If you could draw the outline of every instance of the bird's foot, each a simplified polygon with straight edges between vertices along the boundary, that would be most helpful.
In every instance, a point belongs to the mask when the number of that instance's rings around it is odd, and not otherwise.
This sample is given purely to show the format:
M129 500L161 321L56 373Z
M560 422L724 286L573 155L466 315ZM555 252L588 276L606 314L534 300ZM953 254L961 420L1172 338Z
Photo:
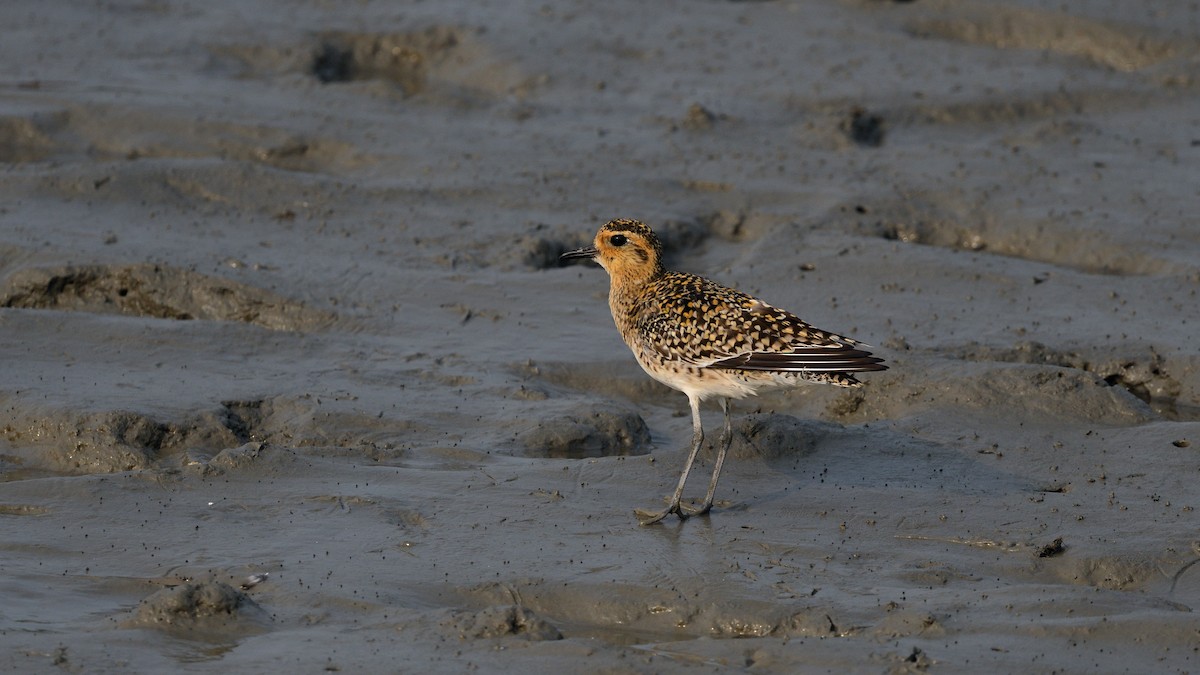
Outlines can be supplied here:
M653 512L642 509L635 509L635 513L639 519L640 524L644 526L654 524L660 522L670 515L673 514L677 515L681 521L687 519L691 514L678 503L673 503L665 510L658 512Z
M712 506L712 502L707 502L699 507L692 509L681 507L681 512L688 517L695 516L703 516L708 514L711 510ZM681 518L686 516L681 515Z

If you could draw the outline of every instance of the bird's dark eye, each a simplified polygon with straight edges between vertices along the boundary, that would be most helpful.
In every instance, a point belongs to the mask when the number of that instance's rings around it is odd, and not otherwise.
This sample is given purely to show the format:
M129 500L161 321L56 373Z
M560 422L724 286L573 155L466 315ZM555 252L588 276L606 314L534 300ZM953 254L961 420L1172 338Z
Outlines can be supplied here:
M627 239L625 235L618 234L611 237L609 241L612 246L617 247L621 247L627 243Z

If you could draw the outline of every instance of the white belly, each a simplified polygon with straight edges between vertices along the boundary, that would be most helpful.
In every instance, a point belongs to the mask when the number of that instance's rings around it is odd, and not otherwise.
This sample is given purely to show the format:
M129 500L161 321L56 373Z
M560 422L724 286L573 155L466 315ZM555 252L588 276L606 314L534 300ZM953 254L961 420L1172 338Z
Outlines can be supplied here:
M754 372L686 366L677 362L659 363L647 363L638 358L639 363L652 378L667 386L703 400L714 397L719 397L739 399L756 394L763 389L802 385L805 380L792 374L761 372Z

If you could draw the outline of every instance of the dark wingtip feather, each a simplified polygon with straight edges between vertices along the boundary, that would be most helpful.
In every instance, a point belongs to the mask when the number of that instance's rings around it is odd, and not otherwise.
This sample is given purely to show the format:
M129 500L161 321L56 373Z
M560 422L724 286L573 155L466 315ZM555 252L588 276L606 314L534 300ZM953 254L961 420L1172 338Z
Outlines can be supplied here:
M889 368L883 364L883 359L873 356L865 350L846 347L841 349L819 348L806 349L794 352L752 352L712 363L709 367L727 369L784 372L834 373L848 373L882 371Z

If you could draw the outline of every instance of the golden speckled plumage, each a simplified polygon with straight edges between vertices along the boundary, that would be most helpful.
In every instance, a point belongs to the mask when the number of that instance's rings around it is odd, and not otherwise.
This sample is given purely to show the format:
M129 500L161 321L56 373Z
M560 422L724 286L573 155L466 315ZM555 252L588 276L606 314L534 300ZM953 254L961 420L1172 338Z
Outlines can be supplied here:
M692 452L667 510L650 516L643 524L656 523L672 512L681 518L709 511L717 481L731 439L728 400L758 393L759 389L812 382L848 386L861 386L852 373L887 369L879 358L873 357L854 340L813 327L791 313L769 305L749 295L690 273L667 271L662 264L663 245L651 229L637 220L620 219L607 222L598 232L592 246L563 254L563 259L592 258L610 274L609 305L618 330L643 369L655 379L686 394L692 407L694 434ZM713 396L719 397L725 414L725 427L708 494L700 508L690 513L679 506L683 487L703 438L698 402Z
M866 352L853 348L856 342L815 328L788 312L772 307L746 294L695 275L669 271L631 292L625 288L609 300L618 329L638 360L653 377L658 370L699 369L694 387L701 399L722 393L722 381L733 391L724 394L738 399L761 386L796 384L803 380L858 387L859 383L847 370L837 370L869 357ZM711 371L708 383L702 377ZM796 370L808 363L808 370Z

